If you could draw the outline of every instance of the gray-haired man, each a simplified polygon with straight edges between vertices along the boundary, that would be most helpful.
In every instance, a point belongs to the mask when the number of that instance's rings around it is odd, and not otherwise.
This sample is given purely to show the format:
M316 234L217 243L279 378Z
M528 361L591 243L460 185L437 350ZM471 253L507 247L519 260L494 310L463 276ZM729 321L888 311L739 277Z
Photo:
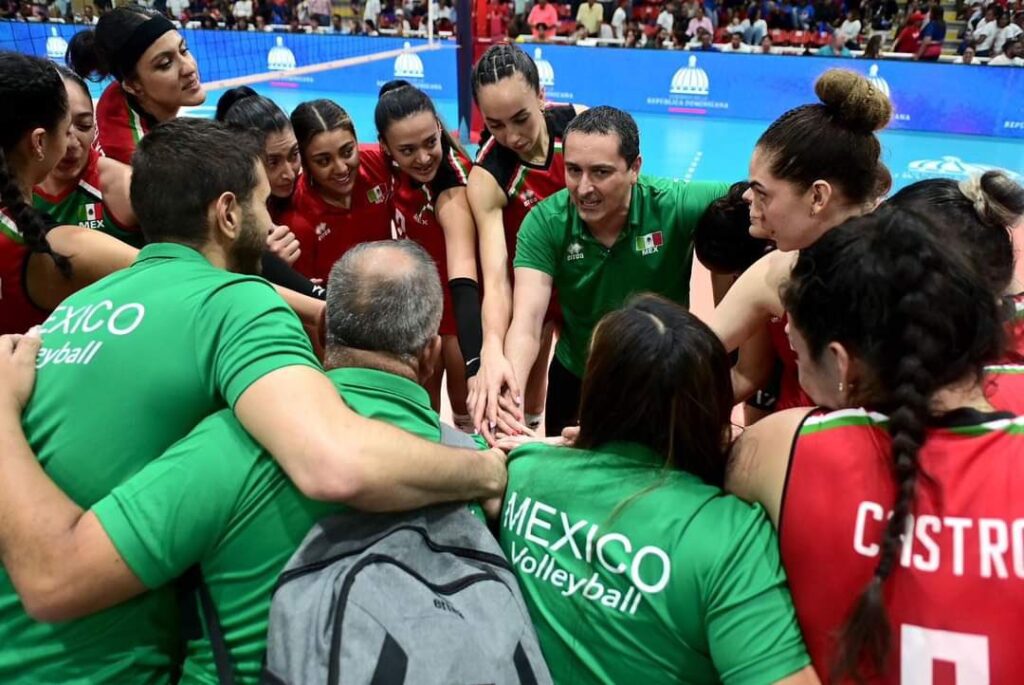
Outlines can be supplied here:
M67 498L52 514L56 524L70 533L39 536L53 545L33 552L51 557L49 577L29 579L15 567L21 555L11 554L15 566L8 569L26 606L36 618L61 622L90 614L171 582L194 564L200 564L220 619L237 678L257 680L265 647L271 591L280 571L316 520L342 506L309 500L298 491L270 455L246 433L229 409L205 419L187 436L85 513ZM437 269L425 251L410 240L359 244L332 268L327 294L327 373L347 403L359 414L390 423L428 440L440 441L440 420L419 382L429 377L441 351L437 331L444 302ZM191 650L184 670L216 681L217 677L208 640ZM391 482L386 462L376 471L383 482ZM303 440L303 426L294 426L294 440Z

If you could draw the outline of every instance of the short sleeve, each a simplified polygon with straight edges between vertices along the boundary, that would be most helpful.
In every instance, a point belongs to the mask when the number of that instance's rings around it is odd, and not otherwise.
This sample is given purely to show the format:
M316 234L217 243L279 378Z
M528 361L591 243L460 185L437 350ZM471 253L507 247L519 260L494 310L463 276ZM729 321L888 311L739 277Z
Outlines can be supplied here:
M309 340L296 315L266 281L252 278L232 282L216 290L204 303L196 322L196 334L198 347L208 353L200 356L208 366L203 371L209 375L215 388L231 408L249 386L263 376L281 368L297 365L320 369Z
M223 410L201 422L190 434L169 448L166 452L94 505L92 509L115 547L134 574L149 588L157 588L178 577L191 566L200 561L215 545L228 524L239 492L249 471L240 467L236 456L258 452L259 448L237 423L229 410Z
M703 583L708 641L713 662L725 685L757 685L781 679L800 670L810 664L782 567L776 535L761 506L743 504L730 496L716 499L712 508L703 512L702 518L715 525L720 543L720 553ZM722 535L729 529L732 535Z
M567 193L563 190L538 204L525 217L518 232L514 268L531 268L549 275L553 278L556 274L557 262L556 247L552 238L552 218L546 210L545 205L556 203ZM565 213L552 212L556 217Z

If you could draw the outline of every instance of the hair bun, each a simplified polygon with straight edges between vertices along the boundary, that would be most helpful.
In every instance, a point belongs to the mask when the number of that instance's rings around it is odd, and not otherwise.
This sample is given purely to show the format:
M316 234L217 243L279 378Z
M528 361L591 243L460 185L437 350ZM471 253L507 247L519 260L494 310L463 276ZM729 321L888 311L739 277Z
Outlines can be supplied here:
M1005 229L1014 227L1024 216L1024 188L1002 170L992 170L965 180L960 183L960 190L973 204L979 219L990 225Z
M231 109L236 103L247 98L259 95L253 89L247 86L240 86L225 91L218 100L214 119L223 122Z
M871 133L885 127L891 121L893 110L889 98L875 87L867 78L853 71L842 69L829 69L815 82L815 92L823 104L835 117L838 124L854 132Z

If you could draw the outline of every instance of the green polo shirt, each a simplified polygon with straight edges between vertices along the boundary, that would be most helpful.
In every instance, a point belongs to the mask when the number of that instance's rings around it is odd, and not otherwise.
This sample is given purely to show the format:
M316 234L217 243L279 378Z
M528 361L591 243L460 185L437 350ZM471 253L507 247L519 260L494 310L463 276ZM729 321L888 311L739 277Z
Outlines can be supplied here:
M514 267L535 269L552 277L564 319L555 354L561 364L578 377L582 377L592 331L602 316L621 307L630 296L639 292L654 292L685 306L689 304L689 289L693 250L693 234L697 221L709 204L728 192L728 184L713 182L684 183L641 175L633 190L627 224L611 248L607 248L596 240L581 219L566 190L559 191L536 205L527 216L518 233Z
M250 384L271 371L294 364L320 368L297 317L264 279L217 270L197 251L180 245L161 243L145 247L131 267L113 274L67 298L45 322L35 391L22 420L26 435L49 476L80 506L87 509L185 435L208 415L234 403ZM0 683L45 683L165 682L177 628L170 592L151 593L81 620L51 625L35 623L24 612L6 573L0 573Z
M611 443L590 451L534 444L512 452L506 500L501 519L500 542L516 570L552 676L559 685L638 683L716 683L761 685L775 681L810 665L780 561L776 535L763 510L722 492L688 473L664 468L665 458L635 443Z
M230 411L224 410L204 420L194 431L92 508L125 562L147 587L158 588L170 582L198 562L218 612L238 683L257 683L266 646L271 591L282 569L317 520L345 507L307 499L297 490L268 453L246 433ZM347 367L327 372L350 408L364 416L380 420L435 442L441 439L440 419L431 407L427 391L412 381L387 372ZM210 643L205 639L192 645L185 665L183 682L218 684Z

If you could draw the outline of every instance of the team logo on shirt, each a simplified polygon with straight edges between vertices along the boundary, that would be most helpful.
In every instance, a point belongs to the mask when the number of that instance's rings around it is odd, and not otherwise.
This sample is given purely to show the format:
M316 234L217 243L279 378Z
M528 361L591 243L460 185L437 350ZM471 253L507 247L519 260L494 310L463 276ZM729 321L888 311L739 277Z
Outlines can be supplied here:
M316 226L315 231L318 240L324 240L331 231L326 222L322 222Z
M379 204L385 201L386 197L383 185L377 185L367 191L367 199L373 204Z
M519 194L519 198L525 208L530 208L539 202L540 198L530 189L526 188Z
M94 229L99 229L103 227L104 212L102 203L89 203L82 206L82 210L80 214L78 224L82 227Z
M580 260L584 258L583 249L582 245L578 241L574 241L567 249L566 257L566 261L570 262Z
M659 247L663 245L663 235L661 231L658 231L638 236L635 240L634 246L636 251L644 256L656 253L658 252Z

